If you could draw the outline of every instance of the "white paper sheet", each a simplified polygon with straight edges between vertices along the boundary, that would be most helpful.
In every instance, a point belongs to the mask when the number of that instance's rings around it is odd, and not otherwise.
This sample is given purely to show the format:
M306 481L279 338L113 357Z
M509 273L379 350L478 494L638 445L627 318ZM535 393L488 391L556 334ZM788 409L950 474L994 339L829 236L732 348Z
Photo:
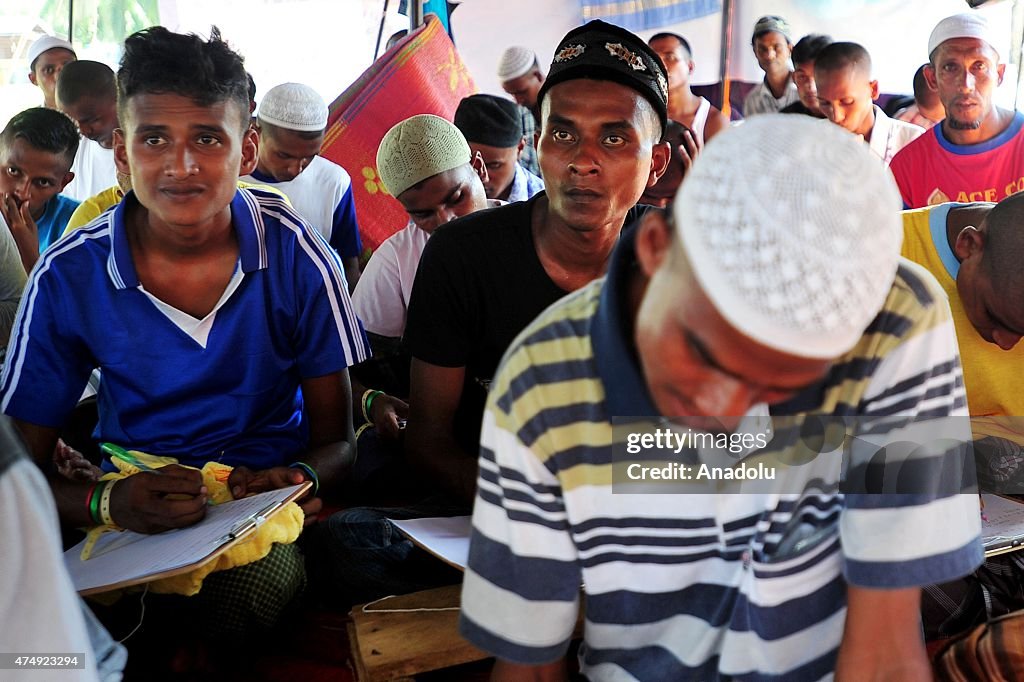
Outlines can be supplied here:
M469 546L471 531L471 516L458 516L401 520L391 520L394 524L416 544L447 563L463 571L468 562Z
M982 529L982 542L987 552L1024 545L1024 503L991 494L983 494L982 498L984 502Z

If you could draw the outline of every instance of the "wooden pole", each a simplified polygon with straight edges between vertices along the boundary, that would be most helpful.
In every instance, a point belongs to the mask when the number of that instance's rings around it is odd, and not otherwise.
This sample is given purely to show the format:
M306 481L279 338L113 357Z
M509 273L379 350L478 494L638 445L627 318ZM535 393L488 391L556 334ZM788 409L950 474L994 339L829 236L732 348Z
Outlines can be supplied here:
M731 62L733 12L734 0L723 0L722 17L722 31L720 65L720 77L722 84L722 101L719 108L726 117L730 117L731 112L730 97L731 84L729 75Z

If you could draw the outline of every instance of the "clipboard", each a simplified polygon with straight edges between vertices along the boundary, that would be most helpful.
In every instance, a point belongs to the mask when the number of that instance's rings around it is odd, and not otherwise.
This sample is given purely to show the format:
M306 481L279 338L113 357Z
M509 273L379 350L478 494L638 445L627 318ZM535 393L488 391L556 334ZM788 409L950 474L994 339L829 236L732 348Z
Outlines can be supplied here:
M983 493L981 497L984 504L984 519L982 523L982 540L985 557L991 557L1024 549L1024 503L1015 499L987 493Z
M152 535L126 531L104 533L94 547L91 557L84 562L81 557L84 540L65 552L64 559L75 589L83 596L105 592L190 572L212 561L237 543L243 541L263 523L304 493L313 483L307 481L301 484L267 492L209 507L205 519L192 526Z

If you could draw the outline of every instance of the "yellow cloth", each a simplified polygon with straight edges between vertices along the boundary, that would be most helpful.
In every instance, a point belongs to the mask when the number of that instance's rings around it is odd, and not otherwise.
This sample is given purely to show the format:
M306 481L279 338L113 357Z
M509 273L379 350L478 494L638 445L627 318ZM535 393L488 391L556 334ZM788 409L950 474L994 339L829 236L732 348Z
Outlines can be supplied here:
M65 235L88 224L109 208L120 202L124 195L123 191L116 185L100 192L82 202L74 212L68 222L63 234ZM239 181L238 188L256 187L262 190L269 191L281 196L290 204L286 196L279 190L270 186Z
M68 222L63 235L65 235L87 224L103 213L106 209L120 202L124 195L116 184L83 201L74 212Z
M236 543L213 560L190 572L153 581L148 584L149 590L155 593L178 594L188 596L198 593L206 576L214 572L226 570L258 561L268 555L274 543L290 544L296 540L303 529L304 513L296 503L291 502L256 528L247 538ZM208 462L201 470L204 485L207 489L209 502L215 505L233 500L227 481L233 468L217 462ZM119 480L142 471L132 464L112 457L111 461L120 471L105 474L100 480ZM178 462L174 458L160 457L137 451L128 451L152 470ZM82 558L86 560L100 534L116 529L106 526L98 526L89 530Z
M904 236L902 255L922 265L934 275L948 296L960 350L969 410L975 437L996 436L1024 443L1024 419L1004 419L1009 416L1024 416L1024 393L1019 382L1024 373L1024 347L1019 345L1010 351L1004 351L996 345L985 341L974 328L967 316L956 287L956 282L940 255L940 249L950 257L951 252L946 235L945 219L941 219L941 230L937 229L934 239L930 223L934 211L939 219L948 213L950 204L936 206L903 212ZM938 237L947 240L937 246L935 242ZM979 417L998 417L998 419L979 419Z

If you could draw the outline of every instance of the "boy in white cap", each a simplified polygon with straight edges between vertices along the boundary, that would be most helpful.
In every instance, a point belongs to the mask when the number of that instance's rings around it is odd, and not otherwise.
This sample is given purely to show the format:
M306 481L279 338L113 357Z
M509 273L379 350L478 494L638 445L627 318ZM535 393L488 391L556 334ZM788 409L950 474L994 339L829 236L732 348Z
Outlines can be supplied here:
M765 73L764 80L756 85L745 97L742 114L747 118L759 114L776 112L799 100L799 95L790 70L790 58L793 47L790 27L787 21L782 17L770 15L762 17L756 22L751 40L753 51L760 67Z
M938 92L946 118L895 156L890 167L899 187L906 209L954 201L964 203L978 201L995 202L1024 188L1024 114L997 107L993 100L995 90L1002 82L1006 65L1001 60L996 45L1001 43L984 16L975 11L944 18L933 30L928 41L929 61L923 72L928 87Z
M362 251L350 175L340 166L319 155L328 121L328 108L318 93L306 84L284 83L270 89L260 102L256 125L259 136L259 155L256 169L240 179L247 182L268 184L284 193L298 212L315 227L342 259L350 292L359 278L359 257Z
M538 102L538 94L545 80L545 76L541 70L535 52L526 47L514 46L505 50L499 62L497 74L503 88L516 102L521 108L524 136L528 143L521 158L525 168L536 174L540 174L536 153L535 131L540 122L540 112Z
M33 42L28 51L27 58L30 64L30 70L28 75L29 81L43 92L45 108L56 109L54 90L55 91L57 76L66 64L77 59L76 52L70 42L54 36L44 35Z
M900 226L898 192L875 158L855 138L805 116L759 118L717 137L697 160L676 198L671 217L650 211L637 228L622 235L606 276L550 307L509 348L489 392L483 427L472 540L462 593L461 632L469 641L500 658L491 680L564 680L564 656L572 638L584 585L586 623L579 667L588 680L779 679L932 679L920 632L920 586L971 572L982 560L977 495L960 495L961 483L939 484L946 465L959 472L967 423L953 424L961 441L941 446L915 462L928 472L895 495L875 491L856 463L877 454L877 447L827 445L804 438L807 416L848 418L855 441L867 426L854 417L901 415L882 443L914 438L912 417L964 415L956 341L942 290L926 272L899 260ZM628 448L653 425L678 437L693 434L750 442L737 450ZM766 473L758 480L737 480L748 467ZM676 480L649 481L671 464ZM643 466L655 473L638 489Z

